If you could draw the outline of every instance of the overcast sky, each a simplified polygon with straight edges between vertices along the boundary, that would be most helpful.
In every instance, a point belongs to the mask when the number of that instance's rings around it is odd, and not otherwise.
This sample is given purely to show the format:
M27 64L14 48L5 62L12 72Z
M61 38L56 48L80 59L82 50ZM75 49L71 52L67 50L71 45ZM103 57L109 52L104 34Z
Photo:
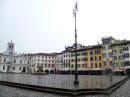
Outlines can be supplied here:
M7 47L7 43L11 41L12 40L15 44L15 51L18 52L32 53L45 52L49 53L54 52L60 52L64 49L65 45L70 45L74 43L74 25L73 8L75 1L76 0L0 0L0 52L6 51ZM106 36L112 36L116 38L117 39L130 39L130 0L78 0L78 4L79 10L77 14L77 18L78 42L84 45L90 45L97 44L99 41L101 44L101 37Z

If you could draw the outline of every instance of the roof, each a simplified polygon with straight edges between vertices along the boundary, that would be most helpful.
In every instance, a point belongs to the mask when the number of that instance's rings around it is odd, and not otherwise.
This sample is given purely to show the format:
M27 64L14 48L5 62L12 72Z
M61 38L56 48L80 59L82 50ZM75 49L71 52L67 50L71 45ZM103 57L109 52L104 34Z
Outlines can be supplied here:
M81 51L94 49L101 48L102 48L102 44L97 44L99 45L94 45L83 47L79 49L77 49L77 51ZM71 51L74 52L76 50Z
M52 53L35 53L37 54L32 54L32 56L41 56L39 55L44 56L56 56L56 54Z
M125 45L129 43L130 43L130 40L121 40L117 42L116 42L110 45L112 46L121 45Z
M117 41L114 37L110 36L105 36L101 38L103 39L101 40L106 39L112 39L116 41Z

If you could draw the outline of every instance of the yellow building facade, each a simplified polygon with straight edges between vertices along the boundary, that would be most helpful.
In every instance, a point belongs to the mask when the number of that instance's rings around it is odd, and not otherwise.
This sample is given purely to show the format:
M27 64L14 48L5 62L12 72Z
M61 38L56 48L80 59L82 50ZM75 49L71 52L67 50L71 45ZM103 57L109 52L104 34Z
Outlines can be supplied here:
M77 50L77 60L78 58L77 63L78 71L82 71L80 72L85 71L83 72L87 71L85 72L90 71L90 72L101 71L99 72L103 71L103 62L102 49L102 45L92 45L94 46L90 46L84 47L82 48ZM76 52L72 51L71 60L71 67L73 71L75 68L75 53Z

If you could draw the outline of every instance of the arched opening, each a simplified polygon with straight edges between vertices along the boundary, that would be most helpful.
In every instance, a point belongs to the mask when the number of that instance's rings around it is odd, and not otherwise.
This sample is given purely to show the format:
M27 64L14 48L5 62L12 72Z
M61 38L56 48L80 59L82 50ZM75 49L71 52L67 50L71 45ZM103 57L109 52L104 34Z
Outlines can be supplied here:
M9 72L10 68L10 66L7 66L7 72Z
M130 75L130 68L128 68L125 70L127 75Z
M113 73L112 72L112 70L110 69L105 69L104 73L107 74Z
M52 70L51 69L50 74L54 74L54 70Z
M49 70L45 70L46 73L49 74Z
M25 66L24 68L23 66L23 71L21 72L25 72L26 70Z

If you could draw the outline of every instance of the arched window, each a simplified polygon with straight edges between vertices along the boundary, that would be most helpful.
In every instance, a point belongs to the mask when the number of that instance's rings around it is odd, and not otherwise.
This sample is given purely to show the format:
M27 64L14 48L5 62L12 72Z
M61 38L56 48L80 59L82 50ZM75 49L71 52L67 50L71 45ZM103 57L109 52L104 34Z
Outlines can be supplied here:
M15 66L14 65L13 70L15 70Z
M14 63L16 63L16 59L14 59Z
M4 58L4 64L6 62L6 58Z
M5 70L5 66L3 66L3 70Z
M22 64L22 60L20 60L20 64Z

